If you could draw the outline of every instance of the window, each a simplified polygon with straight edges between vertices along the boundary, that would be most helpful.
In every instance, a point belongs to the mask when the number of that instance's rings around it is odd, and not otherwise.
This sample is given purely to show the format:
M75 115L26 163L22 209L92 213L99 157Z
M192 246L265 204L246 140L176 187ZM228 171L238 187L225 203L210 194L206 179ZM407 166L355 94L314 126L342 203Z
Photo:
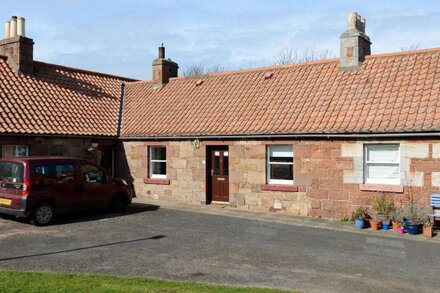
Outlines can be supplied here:
M103 171L97 167L92 165L82 165L81 168L81 172L83 180L87 183L105 183L106 179L105 175Z
M39 166L35 166L34 169L34 174L42 176L49 176L50 174L50 166L48 165L41 165Z
M149 178L162 178L162 179L166 178L166 147L162 146L150 146L149 149Z
M19 163L7 162L0 162L0 181L7 181L17 183L15 182L19 183L23 182L24 168L23 164Z
M364 157L365 165L364 180L365 183L383 184L400 184L399 161L400 163L399 145L395 144L380 144L375 145L371 144L372 145L365 145Z
M267 147L267 182L270 184L293 184L293 147L290 145L272 145Z
M2 148L2 156L3 158L10 157L23 157L28 156L28 146L24 145L3 145Z
M59 164L55 165L55 177L59 184L60 183L67 183L74 182L75 175L74 166L71 164Z

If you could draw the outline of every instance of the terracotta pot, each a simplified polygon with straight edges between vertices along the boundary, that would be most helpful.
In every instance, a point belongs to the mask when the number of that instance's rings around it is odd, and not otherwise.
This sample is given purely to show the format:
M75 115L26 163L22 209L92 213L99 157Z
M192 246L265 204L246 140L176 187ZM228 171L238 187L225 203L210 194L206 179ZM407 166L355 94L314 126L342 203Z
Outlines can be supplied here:
M396 231L397 231L398 226L397 222L393 220L392 223L392 229Z
M370 221L370 226L373 231L375 231L379 230L379 226L380 222L378 221L370 220L369 223Z
M433 230L432 226L428 227L425 227L424 225L423 230L423 236L427 237L428 238L432 238L433 236Z

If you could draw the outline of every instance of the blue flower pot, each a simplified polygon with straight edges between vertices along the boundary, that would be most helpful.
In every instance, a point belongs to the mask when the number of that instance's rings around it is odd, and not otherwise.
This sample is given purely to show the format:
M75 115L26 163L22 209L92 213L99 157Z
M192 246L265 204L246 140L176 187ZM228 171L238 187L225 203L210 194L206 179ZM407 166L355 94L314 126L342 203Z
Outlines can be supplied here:
M423 225L418 224L416 225L410 224L406 224L405 228L406 228L408 234L413 235L415 235L420 234L422 229Z
M366 226L366 222L365 220L356 218L354 221L355 221L355 226L360 229L364 229Z
M382 229L385 230L389 230L390 226L391 225L387 224L382 223Z

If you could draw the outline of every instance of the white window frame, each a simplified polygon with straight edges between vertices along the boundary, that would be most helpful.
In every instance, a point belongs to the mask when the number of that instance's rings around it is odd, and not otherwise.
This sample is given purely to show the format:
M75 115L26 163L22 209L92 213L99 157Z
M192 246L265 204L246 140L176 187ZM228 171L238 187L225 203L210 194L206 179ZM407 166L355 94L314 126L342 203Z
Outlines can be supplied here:
M364 144L364 184L373 184L396 185L400 185L400 160L401 162L400 155L400 144L396 143L380 144ZM384 161L368 161L368 148L380 147L381 146L393 146L397 147L398 162ZM397 166L399 171L399 175L398 178L392 179L379 179L375 178L375 179L368 178L368 167L374 165L384 165Z
M27 145L2 145L2 150L1 148L2 154L1 152L2 157L4 157L3 154L3 148L8 147L12 147L14 148L13 152L13 154L14 152L13 157L19 157L18 154L18 149L19 147L23 147L26 148L26 153L25 155L26 157L29 156L29 146ZM21 155L20 157L22 157Z
M277 179L271 179L270 176L270 166L271 164L282 165L292 165L292 170L293 170L294 169L293 164L294 166L293 158L294 160L294 154L293 145L283 144L277 145L267 145L266 148L266 179L268 184L294 185L294 172L292 171L292 175L293 180ZM278 146L290 146L292 149L292 162L270 162L270 148L272 147L276 147Z
M167 153L166 155L167 151L166 146L158 145L151 145L153 146L148 146L148 161L149 159L148 166L149 178L156 179L165 179L167 178L167 174L155 174L153 173L153 169L152 167L153 163L165 163L165 173L167 173L167 159L166 161ZM166 156L165 155L165 160L153 160L152 158L152 154L153 148L159 148L157 147L164 148L165 148L165 152Z

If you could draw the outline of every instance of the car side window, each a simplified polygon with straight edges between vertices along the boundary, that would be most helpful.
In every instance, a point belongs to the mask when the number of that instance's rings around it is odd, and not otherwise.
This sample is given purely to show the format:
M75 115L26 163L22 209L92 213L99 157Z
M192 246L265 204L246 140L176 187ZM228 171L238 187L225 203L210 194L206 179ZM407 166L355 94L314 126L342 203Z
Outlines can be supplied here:
M74 182L75 174L75 169L73 164L59 164L55 165L55 177L59 184L60 183L67 183Z
M106 181L104 172L96 166L86 164L81 166L81 175L84 182L89 183L99 183L103 184Z
M39 165L34 167L34 174L35 174L42 177L49 177L50 175L50 166L48 165Z

